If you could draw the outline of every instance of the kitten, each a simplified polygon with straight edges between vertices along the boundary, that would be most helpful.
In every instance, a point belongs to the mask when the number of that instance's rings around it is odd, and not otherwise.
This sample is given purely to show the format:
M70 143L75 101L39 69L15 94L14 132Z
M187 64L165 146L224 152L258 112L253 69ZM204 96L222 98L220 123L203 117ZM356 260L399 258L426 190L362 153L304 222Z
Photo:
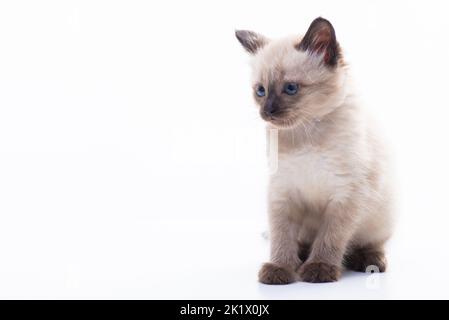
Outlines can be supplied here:
M267 130L278 130L278 162L276 172L271 175L268 192L271 251L271 262L264 264L259 273L260 282L268 284L285 284L300 280L308 282L330 282L338 280L343 267L364 273L369 266L376 266L381 273L386 269L384 246L391 233L390 197L385 157L382 146L374 134L372 127L363 114L350 88L348 68L344 61L332 24L323 18L316 18L304 36L272 40L251 31L236 31L236 37L246 50L253 55L253 87L255 100L260 107L260 115L267 123Z

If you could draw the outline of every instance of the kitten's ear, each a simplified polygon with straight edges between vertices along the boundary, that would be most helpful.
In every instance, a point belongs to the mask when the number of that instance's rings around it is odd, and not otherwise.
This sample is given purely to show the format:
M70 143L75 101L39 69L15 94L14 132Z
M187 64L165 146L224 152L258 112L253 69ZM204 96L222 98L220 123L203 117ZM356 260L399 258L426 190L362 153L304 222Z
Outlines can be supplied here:
M244 30L236 30L235 33L236 38L237 38L242 45L249 53L254 54L260 49L264 47L268 42L268 39L263 36L256 33L252 31Z
M330 66L334 66L337 64L340 53L339 46L336 39L335 31L331 23L327 20L323 18L319 17L312 22L308 30L305 35L301 41L296 47L299 50L305 51L314 54L323 54L324 63Z

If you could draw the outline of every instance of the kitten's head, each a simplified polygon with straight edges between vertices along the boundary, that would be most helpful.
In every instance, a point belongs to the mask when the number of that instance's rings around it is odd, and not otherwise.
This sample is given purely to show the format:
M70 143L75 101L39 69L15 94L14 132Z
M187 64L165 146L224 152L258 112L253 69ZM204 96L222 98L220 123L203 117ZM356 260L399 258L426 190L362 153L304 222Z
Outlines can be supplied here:
M345 96L345 67L339 45L336 39L334 28L330 22L322 18L318 18L313 21L303 38L297 36L278 40L270 40L263 36L251 31L241 30L236 31L236 37L247 51L253 56L253 83L254 97L260 108L261 117L275 127L280 128L288 128L320 118L331 112L340 105Z

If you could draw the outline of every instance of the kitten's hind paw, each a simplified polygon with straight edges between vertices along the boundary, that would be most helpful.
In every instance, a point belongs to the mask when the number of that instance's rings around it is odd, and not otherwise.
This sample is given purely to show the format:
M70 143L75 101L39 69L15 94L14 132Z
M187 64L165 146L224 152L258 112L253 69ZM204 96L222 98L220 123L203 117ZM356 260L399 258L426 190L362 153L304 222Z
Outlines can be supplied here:
M362 249L356 249L346 256L344 260L344 264L347 269L359 272L368 272L371 270L377 272L385 272L387 267L387 261L385 256L382 250Z
M273 263L266 263L262 265L262 266L259 272L259 280L261 283L275 285L288 284L297 281L295 272L285 267L283 267Z

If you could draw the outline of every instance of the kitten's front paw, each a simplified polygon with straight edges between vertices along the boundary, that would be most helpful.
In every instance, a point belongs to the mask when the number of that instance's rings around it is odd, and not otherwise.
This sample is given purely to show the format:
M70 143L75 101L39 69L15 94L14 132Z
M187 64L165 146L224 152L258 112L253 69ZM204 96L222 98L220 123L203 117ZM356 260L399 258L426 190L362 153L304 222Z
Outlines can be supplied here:
M284 284L288 284L296 281L295 272L286 268L273 263L264 263L259 272L259 280L261 283L268 284L277 285Z
M337 281L340 275L340 269L338 266L332 265L322 262L309 262L311 263L306 263L300 268L299 273L301 280L305 282L318 283L328 282L332 282Z

